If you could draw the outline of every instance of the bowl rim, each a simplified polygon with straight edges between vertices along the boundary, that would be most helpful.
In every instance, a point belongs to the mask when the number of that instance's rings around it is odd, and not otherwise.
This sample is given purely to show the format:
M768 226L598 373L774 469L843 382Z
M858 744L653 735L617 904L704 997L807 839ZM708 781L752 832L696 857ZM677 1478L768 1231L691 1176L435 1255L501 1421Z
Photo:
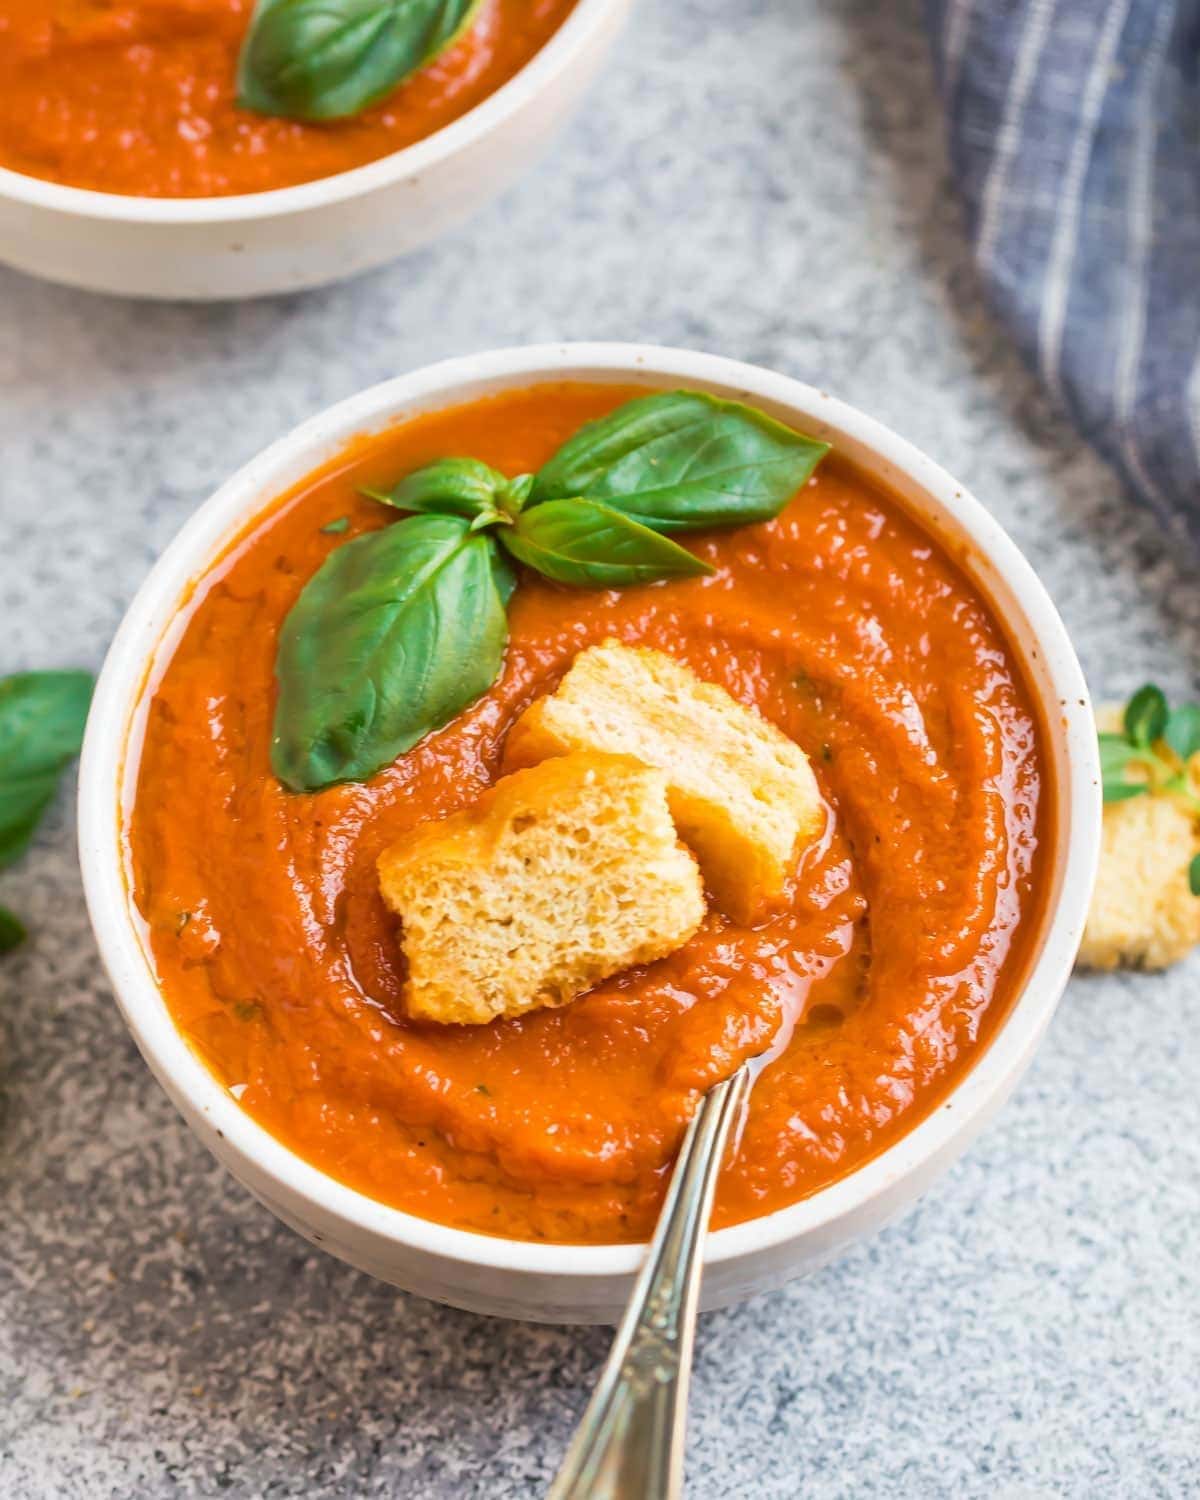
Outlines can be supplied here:
M504 123L563 73L582 52L594 44L610 12L622 9L631 0L577 0L573 8L547 42L511 77L469 110L423 139L362 165L299 184L252 193L190 197L146 197L81 188L44 179L0 165L0 198L85 219L152 225L230 225L300 213L349 201L432 169Z
M230 1148L293 1198L383 1241L473 1268L569 1277L574 1280L629 1275L640 1264L645 1244L594 1245L554 1244L500 1238L444 1225L394 1209L324 1174L256 1123L206 1068L175 1026L154 976L125 877L125 750L155 674L173 650L170 628L212 562L255 514L354 435L383 428L411 411L433 409L493 389L564 379L680 381L762 402L811 423L814 417L872 451L882 466L904 476L946 512L1005 586L1030 627L1028 656L1039 657L1048 687L1037 691L1047 729L1062 733L1057 799L1068 832L1057 856L1058 892L1046 914L1041 945L1007 1014L969 1071L921 1122L847 1176L789 1207L709 1233L704 1262L714 1265L766 1252L850 1217L907 1178L935 1168L938 1160L971 1135L1014 1084L1035 1050L1069 976L1083 929L1100 846L1099 764L1090 701L1082 671L1057 610L1027 560L980 501L918 449L867 414L793 378L724 357L644 344L563 343L505 348L447 359L375 385L313 416L261 452L222 484L187 520L141 585L118 628L98 680L81 756L78 827L83 883L92 926L120 1008L150 1068Z

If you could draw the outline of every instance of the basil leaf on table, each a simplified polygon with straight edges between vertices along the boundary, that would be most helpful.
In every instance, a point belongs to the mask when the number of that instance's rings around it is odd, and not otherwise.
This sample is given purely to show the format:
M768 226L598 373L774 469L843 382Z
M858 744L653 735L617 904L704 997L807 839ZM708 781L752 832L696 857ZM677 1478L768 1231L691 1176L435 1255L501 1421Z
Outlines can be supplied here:
M354 115L386 96L394 87L450 46L472 20L481 0L258 0L240 55L237 80L238 104L261 113L311 121L330 120Z
M62 771L79 751L94 683L90 673L78 671L21 672L0 680L0 869L14 862L27 850L38 824L53 799ZM27 932L19 919L6 908L0 906L0 954L9 952L24 940Z
M633 399L601 419L585 424L536 474L528 506L580 496L604 502L654 530L666 533L756 522L773 518L809 477L830 446L806 436L748 406L694 391L675 391Z
M1147 749L1163 737L1169 718L1166 700L1162 690L1153 684L1146 684L1137 691L1129 701L1124 712L1124 727L1127 738L1136 748Z
M22 922L7 908L0 906L0 955L10 952L24 941L28 934Z
M1146 773L1146 754L1140 751L1122 734L1102 731L1098 736L1103 801L1107 803L1124 800L1151 792L1151 785ZM1130 774L1135 768L1140 768L1140 774Z
M1193 704L1184 704L1171 711L1162 734L1163 739L1174 753L1185 763L1200 750L1200 706Z
M556 582L579 586L607 588L647 583L658 579L710 574L714 569L685 549L612 507L587 498L543 502L522 512L514 524L499 533L501 542L517 559Z
M42 816L52 800L62 771L79 751L94 681L89 673L77 671L21 672L0 680L0 867L11 864L24 853Z
M1197 854L1190 863L1188 873L1190 893L1194 896L1200 897L1200 854Z
M416 515L349 542L333 551L305 587L282 626L275 668L279 687L271 761L277 776L292 790L313 791L340 781L367 779L429 733L441 727L488 689L500 672L507 636L504 599L510 584L490 536L473 533L463 516Z
M1149 793L1151 789L1147 783L1115 778L1111 780L1104 780L1102 784L1102 799L1104 803L1112 803L1130 799L1137 796Z

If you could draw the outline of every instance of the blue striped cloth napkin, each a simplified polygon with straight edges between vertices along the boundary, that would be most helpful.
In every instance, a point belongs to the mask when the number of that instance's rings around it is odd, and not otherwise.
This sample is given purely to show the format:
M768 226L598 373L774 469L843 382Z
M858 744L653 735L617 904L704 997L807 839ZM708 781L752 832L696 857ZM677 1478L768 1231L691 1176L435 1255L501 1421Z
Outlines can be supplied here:
M1093 443L1171 530L1200 546L1200 0L925 0L939 81L948 117L952 168L968 206L977 262L995 307L1044 381Z

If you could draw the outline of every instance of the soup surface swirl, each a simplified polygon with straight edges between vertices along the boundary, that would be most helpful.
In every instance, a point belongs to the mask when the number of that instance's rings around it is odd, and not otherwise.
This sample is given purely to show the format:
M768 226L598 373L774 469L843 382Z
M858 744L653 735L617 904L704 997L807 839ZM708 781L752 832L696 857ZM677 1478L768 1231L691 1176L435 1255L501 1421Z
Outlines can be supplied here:
M356 444L260 517L197 588L188 624L152 697L130 826L131 877L169 1009L189 1042L254 1119L323 1171L386 1203L444 1223L518 1238L597 1243L645 1238L697 1095L774 1040L783 1049L757 1082L744 1132L719 1187L715 1223L733 1223L791 1204L852 1171L922 1119L977 1057L1010 1002L1029 957L1043 897L1048 792L1032 696L988 606L956 563L889 498L833 454L775 521L688 539L717 570L712 577L600 593L559 588L525 574L510 607L511 638L502 678L480 702L369 781L304 796L285 792L269 770L274 658L280 621L331 548L395 516L357 493L446 454L470 453L512 475L537 468L582 422L645 390L569 383L536 386L418 417ZM609 636L665 650L761 711L808 752L830 812L825 838L802 858L787 908L754 930L737 927L712 910L698 934L669 959L621 974L567 1007L469 1029L412 1024L403 1016L403 952L377 887L375 858L416 823L462 808L496 778L508 727L536 696L554 687L579 649ZM338 536L320 528L345 516L350 527Z

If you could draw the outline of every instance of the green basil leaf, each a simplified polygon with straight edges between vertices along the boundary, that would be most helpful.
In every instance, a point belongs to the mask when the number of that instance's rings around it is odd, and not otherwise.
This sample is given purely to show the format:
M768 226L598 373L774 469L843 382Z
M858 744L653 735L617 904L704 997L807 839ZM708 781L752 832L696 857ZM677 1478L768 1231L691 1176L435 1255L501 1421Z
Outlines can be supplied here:
M693 391L677 391L633 399L607 416L584 425L536 475L529 506L579 496L600 501L663 533L759 522L774 517L807 480L829 446L797 432L749 406Z
M1103 732L1098 735L1098 742L1102 776L1118 776L1123 775L1137 753L1128 740L1122 734Z
M1168 711L1165 697L1160 688L1152 684L1145 684L1131 698L1124 712L1124 726L1127 737L1135 747L1148 748L1163 736L1168 720Z
M1200 748L1200 705L1186 704L1175 708L1169 715L1162 737L1173 751L1186 763Z
M508 518L500 511L494 509L479 513L470 523L470 531L474 533L482 531L498 524L508 524Z
M261 113L311 121L330 120L357 114L390 93L397 84L448 48L471 22L481 0L258 0L240 55L237 80L238 104Z
M1151 789L1145 777L1134 777L1129 773L1141 754L1122 734L1103 732L1098 735L1099 756L1101 769L1103 801L1107 803L1124 800L1147 792Z
M1189 881L1189 887L1192 895L1200 897L1200 854L1197 854L1190 863L1188 875Z
M472 534L464 517L417 515L351 541L333 551L305 587L281 628L276 664L279 688L272 751L274 773L292 790L311 791L341 781L367 779L429 733L445 725L492 685L501 668L507 636L503 592L509 585L492 537Z
M692 576L711 573L713 568L682 547L610 507L588 499L551 500L523 511L514 524L499 533L500 540L517 559L554 581L575 586L609 588L646 583L663 578Z
M44 814L53 801L60 775L58 769L22 777L10 777L5 769L0 775L0 869L13 864L25 853Z
M501 501L503 508L510 517L516 517L525 506L536 480L534 474L522 474L507 482L506 489Z
M19 919L5 907L0 906L0 954L6 954L21 944L27 938L27 931Z
M1151 789L1147 783L1114 779L1102 779L1102 799L1104 803L1110 803L1125 800L1148 793Z
M498 548L494 548L492 556L493 572L497 589L503 605L506 609L517 586L517 577L516 572L508 558Z
M476 519L486 515L495 519L502 500L508 492L509 482L505 476L481 461L469 458L446 458L411 472L389 493L365 491L370 497L405 511L451 514Z
M74 671L23 672L0 680L0 867L13 863L25 851L42 816L52 800L61 771L79 751L94 681L89 673Z
M19 673L0 680L0 766L5 777L30 775L47 770L60 770L79 752L94 682L89 673L69 670Z

